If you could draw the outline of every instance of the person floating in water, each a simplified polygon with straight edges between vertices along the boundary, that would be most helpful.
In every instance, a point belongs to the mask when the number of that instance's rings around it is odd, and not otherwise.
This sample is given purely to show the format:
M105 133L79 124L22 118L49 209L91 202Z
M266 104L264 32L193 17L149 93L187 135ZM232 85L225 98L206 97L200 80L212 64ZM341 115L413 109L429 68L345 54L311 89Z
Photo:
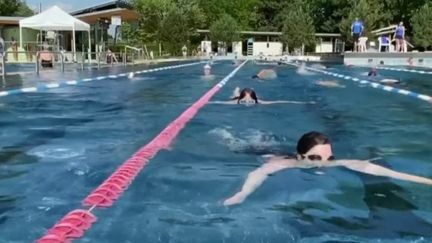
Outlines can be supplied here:
M330 80L319 80L315 82L315 84L326 87L333 88L345 88L345 86L340 84L339 83L338 81Z
M378 73L376 67L372 67L368 73L369 78L370 76L374 76L373 77L377 76Z
M254 79L267 80L275 79L277 78L277 74L275 70L271 69L262 69L259 73L251 77Z
M281 104L283 103L288 104L286 103L293 104L314 104L314 102L304 102L283 100L271 101L267 101L259 99L258 98L256 92L251 88L245 88L240 91L240 90L239 86L234 90L233 97L228 101L214 101L209 103L216 104L226 104L233 105L237 104L250 105L262 104L266 105L271 104Z
M205 76L209 76L211 73L211 68L210 64L207 63L204 67L203 70L204 68L204 74Z
M290 156L271 156L267 162L254 171L250 172L241 190L223 202L225 206L240 204L252 193L272 174L285 169L300 168L304 169L322 167L344 167L351 170L376 176L383 176L401 180L409 181L423 184L432 185L432 179L395 171L373 163L367 160L336 160L333 154L330 140L325 134L313 131L305 134L301 137L297 144L297 154Z
M382 79L378 81L379 83L384 84L390 85L394 84L398 84L402 82L401 81L396 79L391 79L385 78L387 79ZM370 71L368 72L368 76L371 77L376 77L378 74L377 69L376 67L372 67Z

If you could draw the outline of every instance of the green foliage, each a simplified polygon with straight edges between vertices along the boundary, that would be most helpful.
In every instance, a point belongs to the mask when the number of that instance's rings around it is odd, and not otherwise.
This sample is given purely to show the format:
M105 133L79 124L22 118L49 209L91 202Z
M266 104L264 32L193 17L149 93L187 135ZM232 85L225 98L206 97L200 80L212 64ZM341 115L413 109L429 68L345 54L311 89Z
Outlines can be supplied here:
M262 2L259 0L204 0L198 0L198 5L203 11L205 19L204 23L207 28L213 23L224 15L227 14L231 16L237 20L238 24L242 29L246 29L250 28L250 24L253 19L253 15L251 15L257 3Z
M412 26L414 35L413 36L413 40L415 44L420 46L426 49L431 46L432 46L432 27L431 29L432 23L432 3L428 3L424 5L412 16L411 21Z
M284 12L285 18L282 30L282 35L281 40L291 48L300 48L303 44L306 46L312 46L315 42L315 37L314 39L315 30L310 12L308 5L304 2L300 0L295 0L286 10L286 12Z
M347 17L343 18L340 24L340 31L343 37L350 42L353 42L353 39L351 35L351 25L355 18L359 18L363 22L364 26L364 34L370 38L373 38L371 31L379 27L382 27L387 17L383 8L383 6L379 1L373 0L352 0L353 6Z
M227 35L232 35L234 40L239 40L237 32L241 30L284 31L283 41L298 47L300 42L311 45L315 40L309 36L316 31L326 33L342 33L345 40L352 43L351 30L351 25L356 16L364 22L366 35L370 38L376 38L369 33L375 29L404 21L408 36L413 29L409 22L420 7L431 0L234 0L129 0L140 14L140 21L132 28L126 27L123 32L129 42L137 44L162 42L165 48L178 51L178 46L186 44L195 45L201 40L195 29L208 29L213 28L212 39L226 40L223 42L231 42ZM0 0L0 11L5 11L2 4L11 0ZM226 23L228 18L234 25L232 26ZM419 39L416 43L422 43ZM21 2L16 0L12 2Z
M382 0L381 3L382 3L384 7L383 8L388 17L389 22L392 23L399 23L401 20L405 23L409 23L409 21L414 14L416 13L419 8L428 2L430 2L430 0ZM409 27L408 30L410 29Z
M181 8L172 7L169 11L167 16L162 20L161 27L159 31L160 38L166 49L172 54L179 54L183 45L186 44L191 34L191 30L188 27L188 17L184 13Z
M142 41L148 41L155 40L160 41L159 31L162 27L161 25L163 20L167 15L169 10L173 8L175 4L172 0L133 0L133 2L137 11L140 15L139 24L139 30L142 35Z
M235 19L226 13L225 15L221 16L220 19L215 21L210 27L210 39L214 42L221 42L225 45L232 42L241 40L240 39L239 32L240 30L238 25Z
M149 43L153 42L160 43L173 54L179 53L182 46L186 44L197 35L196 29L203 27L205 16L202 10L199 6L197 0L133 0L134 5L140 14L140 18L137 26L133 29L126 25L124 31L126 40L130 43L135 45L145 43Z
M29 8L25 2L26 1L18 0L0 0L0 16L29 16L33 15L33 11Z

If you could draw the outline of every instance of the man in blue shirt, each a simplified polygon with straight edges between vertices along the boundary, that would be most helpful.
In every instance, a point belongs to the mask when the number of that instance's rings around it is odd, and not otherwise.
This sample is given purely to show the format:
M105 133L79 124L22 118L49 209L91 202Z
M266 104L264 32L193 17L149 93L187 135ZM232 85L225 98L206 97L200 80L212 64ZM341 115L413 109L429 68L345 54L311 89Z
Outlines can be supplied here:
M355 20L352 25L351 28L351 35L353 36L354 40L354 50L357 51L358 43L360 36L362 36L362 35L364 28L362 21L359 20L359 18L355 18Z

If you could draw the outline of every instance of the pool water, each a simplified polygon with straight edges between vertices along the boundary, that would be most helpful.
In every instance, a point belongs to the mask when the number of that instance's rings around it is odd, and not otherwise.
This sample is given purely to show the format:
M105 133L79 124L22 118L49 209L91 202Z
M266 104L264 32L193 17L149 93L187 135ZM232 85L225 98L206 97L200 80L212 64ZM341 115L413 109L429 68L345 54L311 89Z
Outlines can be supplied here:
M332 140L336 158L359 159L381 157L376 163L398 170L432 178L431 150L430 152L432 112L429 104L411 98L366 87L348 81L338 80L345 88L329 88L316 85L315 80L329 80L328 76L313 74L299 74L292 66L277 66L278 79L269 81L259 81L249 78L265 66L247 63L212 100L228 100L235 87L253 87L261 100L285 100L315 102L315 104L283 104L246 106L207 104L179 135L169 150L161 151L141 173L112 208L95 210L98 220L79 242L377 242L432 242L432 196L430 186L364 175L341 168L307 169L291 169L273 175L242 204L229 208L221 205L222 201L240 189L248 173L264 163L263 154L294 152L297 139L305 132L315 130L328 134ZM105 179L126 159L155 136L171 121L235 68L228 61L213 65L214 80L205 80L202 76L202 65L138 75L132 80L126 78L91 82L44 92L2 97L0 101L0 214L0 242L30 242L42 236L46 230L69 211L80 207L81 200ZM418 92L428 93L428 89L417 83L428 83L415 74L406 74L407 86ZM77 79L87 75L97 75L121 71L113 69L91 73L68 72L60 78ZM341 66L331 66L332 71L360 76L365 72L362 68L346 69ZM403 75L386 71L385 76ZM58 76L48 76L54 80Z

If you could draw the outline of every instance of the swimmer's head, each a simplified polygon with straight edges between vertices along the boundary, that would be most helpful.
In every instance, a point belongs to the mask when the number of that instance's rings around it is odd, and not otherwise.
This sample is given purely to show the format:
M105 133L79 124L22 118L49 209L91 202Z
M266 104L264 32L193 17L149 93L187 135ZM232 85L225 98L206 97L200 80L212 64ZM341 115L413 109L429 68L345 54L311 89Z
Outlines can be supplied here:
M258 79L260 77L258 75L254 75L250 78L254 79Z
M297 159L302 160L300 159L315 160L320 160L324 161L333 160L334 158L332 151L331 143L328 137L321 133L314 131L305 134L300 138L297 144Z
M249 88L244 88L246 89L241 90L239 96L233 98L236 99L238 104L239 104L243 101L247 101L246 102L250 101L255 103L256 104L258 103L258 99L256 93L253 89Z
M372 67L368 74L368 76L377 76L377 69L374 67Z

